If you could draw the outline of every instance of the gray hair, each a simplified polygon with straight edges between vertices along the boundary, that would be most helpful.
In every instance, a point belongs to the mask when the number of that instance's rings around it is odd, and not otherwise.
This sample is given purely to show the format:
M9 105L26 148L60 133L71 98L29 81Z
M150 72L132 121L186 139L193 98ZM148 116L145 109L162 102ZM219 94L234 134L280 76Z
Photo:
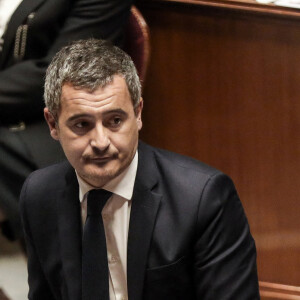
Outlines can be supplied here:
M127 85L134 108L138 105L141 95L141 84L136 69L132 60L124 51L104 40L90 39L86 40L81 40L74 42L69 45L62 48L54 57L47 70L46 74L44 96L46 106L56 119L60 108L61 95L62 93L62 86L66 83L71 83L74 87L79 88L86 89L91 92L95 91L99 87L103 88L107 85L112 82L114 76L119 75L123 77Z

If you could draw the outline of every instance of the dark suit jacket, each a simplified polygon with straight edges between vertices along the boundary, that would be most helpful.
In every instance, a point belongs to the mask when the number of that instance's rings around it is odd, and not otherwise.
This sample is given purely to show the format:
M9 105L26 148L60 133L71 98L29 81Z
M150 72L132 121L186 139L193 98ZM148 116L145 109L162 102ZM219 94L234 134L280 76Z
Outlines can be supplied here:
M133 193L128 242L128 291L130 300L139 300L143 299L156 300L178 299L185 300L194 299L209 300L259 300L256 266L256 250L243 209L231 179L221 172L202 163L180 155L151 147L141 143L139 147L138 170ZM40 300L57 299L79 300L81 293L81 224L78 185L74 171L68 162L34 172L27 180L23 188L21 198L21 210L28 250L30 299Z

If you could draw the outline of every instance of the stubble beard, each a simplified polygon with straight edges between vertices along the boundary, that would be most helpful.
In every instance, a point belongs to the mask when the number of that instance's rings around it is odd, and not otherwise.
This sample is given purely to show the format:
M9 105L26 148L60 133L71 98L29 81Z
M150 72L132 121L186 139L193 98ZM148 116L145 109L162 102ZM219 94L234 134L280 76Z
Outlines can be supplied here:
M115 168L110 169L108 165L108 167L95 164L92 166L92 170L83 174L79 174L86 182L95 187L100 188L102 187L110 181L120 175L130 164L133 158L133 156L131 159L127 158L123 164L119 169L113 169Z

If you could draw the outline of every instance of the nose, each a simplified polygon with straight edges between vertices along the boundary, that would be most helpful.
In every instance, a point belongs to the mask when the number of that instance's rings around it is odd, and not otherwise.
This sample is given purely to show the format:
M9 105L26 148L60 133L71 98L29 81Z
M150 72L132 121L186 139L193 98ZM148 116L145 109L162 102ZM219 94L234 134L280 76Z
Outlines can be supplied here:
M110 143L110 139L109 139L107 130L101 125L103 124L97 124L93 130L92 129L91 135L90 144L93 149L97 151L104 151L109 147Z

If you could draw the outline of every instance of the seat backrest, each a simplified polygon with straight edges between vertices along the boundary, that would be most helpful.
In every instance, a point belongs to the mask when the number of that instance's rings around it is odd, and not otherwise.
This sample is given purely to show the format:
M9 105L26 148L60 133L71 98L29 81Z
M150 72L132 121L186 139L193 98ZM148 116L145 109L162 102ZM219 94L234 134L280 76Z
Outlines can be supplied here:
M0 300L9 300L9 299L0 288Z
M138 72L141 81L143 86L146 75L150 54L150 44L149 29L147 24L145 20L139 10L134 6L132 6L128 23L125 32L125 43L124 47L125 51L129 54L134 62Z

